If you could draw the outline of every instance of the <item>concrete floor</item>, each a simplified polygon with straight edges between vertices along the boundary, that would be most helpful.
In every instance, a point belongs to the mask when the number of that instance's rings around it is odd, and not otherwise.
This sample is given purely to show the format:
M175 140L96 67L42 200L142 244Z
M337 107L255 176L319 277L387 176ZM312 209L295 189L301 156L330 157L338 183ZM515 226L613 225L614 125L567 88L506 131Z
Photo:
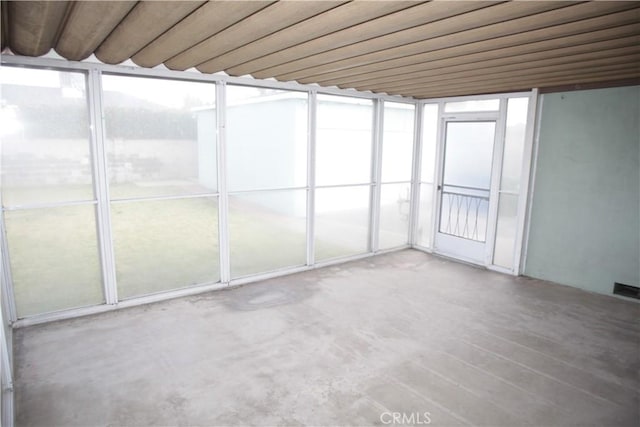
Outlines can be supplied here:
M509 277L408 250L232 289L18 330L15 335L17 425L22 426L179 425L382 425L393 420L393 411L405 424L511 426L639 426L640 304L531 279Z

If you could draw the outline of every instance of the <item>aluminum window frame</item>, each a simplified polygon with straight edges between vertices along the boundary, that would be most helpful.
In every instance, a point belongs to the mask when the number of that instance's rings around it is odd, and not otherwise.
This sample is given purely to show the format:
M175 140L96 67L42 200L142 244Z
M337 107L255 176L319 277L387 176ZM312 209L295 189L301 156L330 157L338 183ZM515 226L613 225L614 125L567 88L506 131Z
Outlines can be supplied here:
M437 209L436 182L423 182L420 176L424 104L437 104L439 118L437 131L436 160L442 156L442 131L440 122L446 102L518 97L530 97L530 107L527 127L531 126L530 119L536 117L535 100L538 91L425 99L361 92L354 89L324 88L313 84L305 85L294 82L283 82L222 75L207 75L192 71L173 71L161 66L151 69L128 65L111 65L86 61L71 61L48 57L33 58L14 55L2 55L1 64L20 67L52 69L63 71L83 71L87 73L87 98L90 110L92 149L96 150L92 173L94 182L94 205L101 216L95 220L103 227L99 230L101 261L104 269L115 275L115 266L109 258L113 259L113 240L111 235L110 204L131 201L218 197L218 213L220 282L198 285L122 300L118 300L115 276L102 278L109 293L109 303L35 315L19 319L9 310L8 316L15 327L25 326L101 312L210 291L355 260L364 259L379 253L391 252L408 247L431 252L430 248L419 247L416 242L420 197L422 184L432 184L434 213ZM110 200L106 163L101 80L101 73L116 75L212 83L215 88L217 128L218 191L213 193L167 196L156 196ZM227 187L226 84L291 91L306 93L308 102L307 171L307 185L303 187L275 188L229 192ZM307 190L307 232L306 265L286 268L239 278L231 279L228 227L228 195L267 191L298 190ZM318 98L319 94L373 101L370 182L315 186L315 153ZM384 102L414 104L414 132L412 170L410 181L387 182L383 184L410 184L411 192L408 245L382 250L378 249L382 157ZM370 189L369 205L368 246L366 253L316 262L314 253L315 189L322 188L366 187ZM5 286L11 295L11 270L4 268ZM527 201L531 193L528 186L521 190L521 202L528 208ZM0 214L1 245L7 246L3 220L4 215ZM523 248L520 258L522 267L526 256L526 236L519 235ZM436 225L436 215L431 216L431 234L432 248ZM441 161L436 161L434 180L441 174ZM533 132L528 128L527 145L533 145ZM522 174L535 172L530 160ZM9 254L3 251L3 265L8 265ZM7 301L10 308L14 301ZM527 223L522 218L523 228ZM446 113L460 115L466 113Z
M496 138L500 132L500 139L496 139L493 155L491 194L495 201L490 208L487 236L487 245L492 247L486 249L484 267L490 270L517 276L523 273L526 255L531 204L531 195L533 191L536 155L536 140L539 130L538 111L540 106L538 89L534 88L530 91L466 96L446 97L418 100L419 105L438 104L438 123L436 141L436 153L433 184L422 180L420 176L416 178L420 189L424 183L432 186L432 210L430 243L429 247L417 244L417 231L420 218L420 190L415 192L417 199L411 204L416 206L413 220L416 225L413 230L413 248L430 253L437 253L434 247L440 204L437 188L438 177L442 175L444 149L443 145L443 130L445 121L469 119L491 119L497 116ZM500 190L500 177L502 172L508 102L509 98L525 98L529 99L520 184L520 191L518 195L518 206L516 236L513 252L514 256L513 268L509 269L493 264L498 211L500 194L509 192ZM446 102L452 102L497 99L501 103L498 111L444 112ZM421 156L415 160L422 170ZM420 139L420 150L422 150L422 139ZM422 125L424 117L420 117Z

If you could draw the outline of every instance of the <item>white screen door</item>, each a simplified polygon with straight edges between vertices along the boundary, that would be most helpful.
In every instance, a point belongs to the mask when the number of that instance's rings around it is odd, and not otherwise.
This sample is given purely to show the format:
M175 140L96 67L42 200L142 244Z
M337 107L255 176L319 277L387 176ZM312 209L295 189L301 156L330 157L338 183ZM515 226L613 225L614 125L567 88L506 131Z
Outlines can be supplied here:
M443 168L438 194L440 207L435 238L435 248L437 252L475 263L484 264L489 220L491 179L496 128L496 120L476 121L445 121Z

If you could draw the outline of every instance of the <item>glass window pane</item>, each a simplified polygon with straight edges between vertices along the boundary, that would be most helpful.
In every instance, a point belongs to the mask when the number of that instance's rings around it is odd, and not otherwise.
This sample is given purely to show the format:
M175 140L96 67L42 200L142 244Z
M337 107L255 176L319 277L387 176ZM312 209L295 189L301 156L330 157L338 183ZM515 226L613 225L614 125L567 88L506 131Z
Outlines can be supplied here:
M410 211L410 184L382 184L381 189L380 216L379 233L379 249L391 248L408 244L408 238Z
M434 182L436 159L437 137L438 119L438 104L425 104L423 107L423 124L422 145L421 154L422 158L421 163L421 180L425 182L432 183Z
M498 111L499 109L500 99L490 99L488 100L471 100L465 101L449 102L445 103L445 112L469 112L492 111Z
M494 264L505 268L512 269L513 265L515 244L517 224L517 213L518 195L502 194L501 193L499 203L496 236L494 252Z
M520 182L522 167L528 107L529 98L510 98L508 102L505 141L502 173L501 182L501 190L506 191L518 192L520 187Z
M260 88L233 86L227 86L227 170L229 191L301 187L307 186L307 140L308 102L306 93Z
M407 181L411 181L412 165L412 158L414 138L414 114L415 106L413 105L389 102L384 102L384 109L383 143L382 154L382 182Z
M466 187L489 190L490 186L494 139L495 122L448 122L445 149L444 186Z
M229 195L229 227L231 274L232 278L267 272L282 268L302 265L306 264L306 190L291 190L287 191L268 191L256 193Z
M417 244L424 247L431 248L432 221L433 209L434 209L433 202L433 184L427 184L421 183L420 186L419 222L418 221L417 240Z
M14 291L18 317L22 317L66 309L99 304L104 302L103 289L96 230L95 210L93 205L77 205L64 207L11 211L5 212L6 229L9 249Z
M333 185L367 183L371 181L373 104L371 100L324 95L318 95L316 149L316 185Z
M93 200L92 169L88 112L84 73L20 68L1 66L0 71L1 96L0 105L0 137L2 141L1 167L2 171L2 203L6 206L72 201Z
M107 145L110 187L110 195L113 199L134 198L138 197L212 193L217 191L215 84L124 76L104 75L103 79L106 141Z
M118 293L120 299L186 287L192 285L219 281L218 218L217 198L213 197L115 203L111 205L112 226L114 239Z
M370 186L359 186L357 187L346 187L317 189L315 195L315 261L365 253L368 251Z

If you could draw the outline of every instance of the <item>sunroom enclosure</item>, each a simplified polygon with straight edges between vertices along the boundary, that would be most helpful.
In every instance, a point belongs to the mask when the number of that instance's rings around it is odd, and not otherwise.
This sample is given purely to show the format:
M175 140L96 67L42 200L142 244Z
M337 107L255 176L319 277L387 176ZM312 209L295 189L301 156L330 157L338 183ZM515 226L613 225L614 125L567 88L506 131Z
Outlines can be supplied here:
M518 275L525 225L536 94L532 92L452 99L420 100L269 81L18 57L8 58L0 71L2 92L2 209L3 283L6 291L8 316L18 324L29 324L214 289L407 247L436 252L507 273ZM475 152L477 131L462 132L454 143L454 127L476 126L492 128L484 153ZM481 245L482 258L465 257L466 240ZM483 174L482 188L462 184ZM483 171L474 165L483 155L488 160Z

